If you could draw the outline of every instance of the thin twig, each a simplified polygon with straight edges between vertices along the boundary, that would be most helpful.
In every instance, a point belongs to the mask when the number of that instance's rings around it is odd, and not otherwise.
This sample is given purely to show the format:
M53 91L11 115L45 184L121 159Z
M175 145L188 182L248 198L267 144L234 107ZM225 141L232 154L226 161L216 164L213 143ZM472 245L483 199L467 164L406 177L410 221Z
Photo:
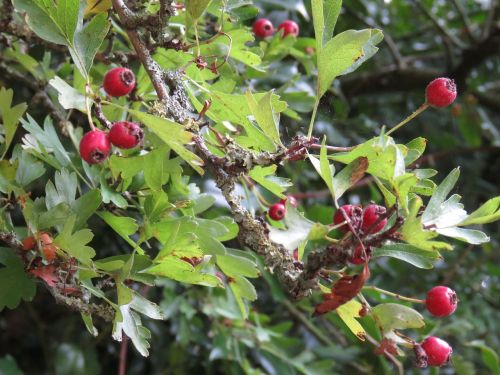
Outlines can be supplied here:
M122 339L120 345L119 362L118 375L126 375L127 360L128 346L129 337L124 333L123 332Z

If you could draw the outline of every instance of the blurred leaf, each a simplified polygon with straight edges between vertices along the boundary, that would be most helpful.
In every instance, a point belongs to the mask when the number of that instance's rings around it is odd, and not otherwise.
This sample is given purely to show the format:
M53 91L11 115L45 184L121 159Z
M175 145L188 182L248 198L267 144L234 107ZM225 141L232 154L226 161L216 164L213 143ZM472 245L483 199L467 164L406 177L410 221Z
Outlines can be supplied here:
M13 95L14 94L12 89L7 90L1 86L0 91L0 117L2 121L3 129L5 137L3 144L3 150L1 159L3 159L13 139L17 129L19 121L23 115L27 108L27 103L21 103L11 108L12 103Z
M191 17L191 19L195 21L196 20L200 17L207 8L212 0L187 0L185 1L187 14Z
M426 250L407 244L397 243L387 244L374 250L372 254L373 258L382 257L392 257L409 263L418 268L430 269L434 267L434 264L437 260L442 259L438 251Z
M55 375L67 375L71 374L76 375L98 375L101 371L96 353L93 346L82 346L66 343L62 343L57 348L54 361L55 363Z
M480 349L481 351L483 363L492 371L492 374L499 375L500 373L500 360L497 352L490 347L486 345L483 341L475 340L466 345Z
M216 258L217 265L221 268L225 275L232 277L240 276L254 278L259 276L259 271L256 263L246 258L228 252L226 255L217 255Z
M1 358L0 359L0 374L11 375L24 375L24 372L21 371L18 366L15 360L11 355L8 354Z
M98 13L105 12L111 8L112 6L112 1L110 0L87 0L87 4L85 9L84 16L86 17L92 14Z
M145 271L143 271L156 276L166 277L181 282L206 286L211 287L222 287L222 281L217 277L208 273L203 273L194 268L191 264L174 256L166 256L158 263Z
M229 286L235 297L239 307L243 319L247 319L248 315L248 308L244 300L253 301L257 299L257 293L253 285L245 278L241 276L236 275L228 280Z
M374 306L371 311L376 317L376 322L380 325L384 332L388 332L394 329L421 328L425 325L424 319L421 314L413 309L406 306L394 303L385 303Z
M2 286L0 289L0 311L4 310L5 307L12 309L16 308L21 302L22 300L31 301L35 295L36 291L36 284L33 279L28 276L25 272L23 263L19 257L10 249L0 247L0 264L2 264L6 267L0 267L0 285Z
M249 172L249 177L262 186L280 198L284 198L285 197L283 193L288 187L292 186L291 182L287 179L275 176L277 165L271 165L266 167L256 166Z

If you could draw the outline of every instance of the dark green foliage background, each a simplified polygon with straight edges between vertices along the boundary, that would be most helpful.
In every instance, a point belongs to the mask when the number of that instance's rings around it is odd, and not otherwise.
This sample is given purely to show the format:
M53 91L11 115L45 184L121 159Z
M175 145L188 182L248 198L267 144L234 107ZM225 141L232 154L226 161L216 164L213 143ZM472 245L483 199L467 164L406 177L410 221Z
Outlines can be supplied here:
M238 313L223 305L225 291L170 282L147 295L151 300L159 301L167 316L165 321L145 322L153 334L151 356L145 359L129 347L127 374L256 374L261 373L280 374L389 374L393 371L387 361L373 354L373 345L357 341L335 314L313 319L311 300L305 300L292 308L276 281L268 277L253 280L259 295L248 321L237 320ZM377 26L393 39L403 59L399 67L386 42L380 43L380 52L354 73L342 78L322 100L315 133L326 133L330 145L345 146L360 143L378 134L381 124L394 125L420 105L424 99L423 93L429 77L452 74L465 56L460 48L448 41L444 42L441 33L414 1L352 0L346 2L335 31ZM454 349L453 367L441 370L442 374L492 374L500 347L500 251L500 226L497 222L484 229L493 238L490 244L471 247L455 241L455 251L444 254L446 262L438 263L434 270L421 270L393 259L373 262L371 282L382 288L421 298L431 286L444 283L458 291L460 303L456 314L444 320L429 319L426 328L412 335L434 333L450 342ZM472 66L458 81L459 98L453 107L442 109L430 109L394 135L402 144L420 135L428 139L428 148L423 164L439 170L442 177L456 165L461 166L461 178L455 191L461 195L469 212L487 199L500 193L500 54L497 49L481 57L481 50L471 57ZM101 334L95 340L87 333L78 315L58 306L44 289L40 288L33 303L23 303L17 310L4 310L0 315L0 374L17 374L12 357L25 374L116 374L120 347L110 336L110 326L98 326ZM313 78L296 59L287 57L271 66L269 76L260 78L257 89L262 91L274 88L302 117L302 121L284 117L281 127L286 138L306 131L313 102ZM307 217L329 223L333 209L323 183L306 161L288 165L279 175L291 177L295 184L293 194L309 193L301 202ZM303 37L314 35L312 22L307 18L308 1L256 1L261 13L276 24L287 18L298 21ZM471 49L480 42L469 39L462 18L453 2L421 1L422 6L444 22L444 29ZM479 37L488 20L488 9L483 9L479 1L457 0L467 14L473 35ZM93 244L111 255L117 253L123 241L96 221L89 224L95 235ZM343 200L367 202L381 198L372 184L368 183L351 190ZM11 82L3 83L0 75L0 84L15 89L15 103L30 100L25 89ZM404 362L408 374L426 373L437 374L439 370L413 370L410 357ZM481 349L470 343L481 339L490 349L483 358ZM28 112L41 119L45 114L32 104ZM32 57L40 58L35 49Z

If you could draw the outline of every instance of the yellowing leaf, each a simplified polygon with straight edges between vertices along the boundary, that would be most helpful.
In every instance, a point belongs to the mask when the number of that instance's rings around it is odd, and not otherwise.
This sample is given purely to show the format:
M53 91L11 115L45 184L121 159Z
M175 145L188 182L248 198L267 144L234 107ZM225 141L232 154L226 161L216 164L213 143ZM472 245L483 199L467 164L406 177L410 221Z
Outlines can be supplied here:
M110 9L112 5L112 4L111 0L87 0L87 4L85 9L84 16L85 18L89 16L90 15L99 13L104 12Z
M352 300L338 307L336 310L339 316L355 336L357 336L360 340L365 341L366 333L364 329L361 325L355 318L360 318L360 314L359 314L363 307L361 303L355 300Z

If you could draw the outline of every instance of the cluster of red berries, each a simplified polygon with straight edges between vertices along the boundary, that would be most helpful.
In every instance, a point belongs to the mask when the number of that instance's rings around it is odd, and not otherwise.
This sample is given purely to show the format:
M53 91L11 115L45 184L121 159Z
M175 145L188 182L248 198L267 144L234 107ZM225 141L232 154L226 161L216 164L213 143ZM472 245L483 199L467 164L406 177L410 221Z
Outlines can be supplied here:
M265 18L259 18L254 22L253 27L253 31L256 36L260 38L265 38L273 35L275 30L273 25L271 21ZM285 20L278 26L278 30L282 30L283 34L283 38L289 35L296 37L299 35L299 27L297 23L291 20Z
M291 206L296 207L298 206L298 203L295 197L291 196L287 196L287 197L281 200L277 203L273 204L270 208L268 212L269 217L273 220L278 221L282 220L285 217L286 213L286 202L288 201Z
M95 164L103 162L109 155L111 151L111 145L123 149L130 149L136 147L143 139L144 134L139 124L127 121L113 123L108 133L98 129L91 130L82 137L79 148L80 154L83 160L90 164ZM116 97L127 95L134 89L136 80L134 73L129 69L121 67L112 69L104 76L103 87L107 94L111 96Z
M22 249L25 251L32 251L40 250L43 255L47 261L51 262L56 259L58 247L53 244L53 238L50 233L44 232L39 232L31 236L25 238L22 242Z
M353 230L357 233L368 234L372 234L380 232L385 226L387 223L387 218L383 217L386 213L386 208L375 204L370 204L364 209L358 205L351 205L347 204L340 207L336 212L333 218L333 222L342 233L347 233ZM359 244L355 247L353 255L348 259L352 264L364 264L369 258L371 254L371 249L369 246L365 246L363 251L363 244ZM348 218L350 223L347 223L346 217Z

